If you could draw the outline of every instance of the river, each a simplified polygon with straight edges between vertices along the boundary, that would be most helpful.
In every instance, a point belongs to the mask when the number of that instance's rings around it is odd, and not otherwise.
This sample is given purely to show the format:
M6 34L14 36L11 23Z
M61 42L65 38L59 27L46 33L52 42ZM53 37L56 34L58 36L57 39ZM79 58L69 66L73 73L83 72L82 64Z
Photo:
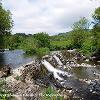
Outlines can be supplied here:
M12 68L14 68L19 67L19 66L27 63L33 60L34 58L34 56L26 56L24 51L22 50L10 50L12 51L8 51L0 52L0 66L6 65L10 64Z
M80 80L80 79L84 80L82 79L89 80L93 80L97 79L100 80L100 64L98 67L97 65L92 63L90 62L84 62L84 61L79 64L85 63L83 64L85 64L85 68L84 66L77 66L79 67L75 66L73 67L69 66L72 64L69 64L71 59L71 61L73 61L71 56L69 57L67 56L69 55L64 55L68 53L67 52L64 54L60 52L57 53L57 50L56 52L52 52L51 55L50 54L48 58L43 58L41 61L42 65L44 65L44 66L49 72L53 73L54 78L58 80L61 85L66 88L67 87L73 87L71 88L75 89L76 94L80 95L85 98L84 100L100 100L100 95L95 97L97 98L95 99L93 98L96 96L92 96L92 95L89 89L87 89L88 85L85 83L83 84ZM34 60L32 59L35 59L35 56L30 56L30 57L25 55L25 52L22 50L11 50L13 51L8 51L0 52L0 65L5 65L10 64L12 68L16 68L22 65L30 62ZM69 68L72 67L70 68L72 69L67 69ZM94 81L93 85L95 83ZM76 91L77 89L78 91L78 92ZM86 99L87 97L89 99ZM98 89L100 88L99 86ZM90 98L88 97L91 96ZM93 66L95 65L95 67ZM68 60L69 59L69 62ZM65 62L67 63L64 63ZM91 99L92 98L94 99Z

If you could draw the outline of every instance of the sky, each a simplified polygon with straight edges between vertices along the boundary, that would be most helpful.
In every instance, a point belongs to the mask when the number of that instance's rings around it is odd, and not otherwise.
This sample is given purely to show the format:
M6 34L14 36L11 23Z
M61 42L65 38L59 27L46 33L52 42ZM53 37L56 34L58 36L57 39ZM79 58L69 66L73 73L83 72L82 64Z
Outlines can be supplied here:
M21 33L32 34L40 32L46 32L50 34L48 35L53 35L58 33L67 32L73 29L71 29L71 28L74 22L78 21L80 18L85 17L90 20L91 20L91 17L95 9L96 8L100 6L100 0L2 0L2 3L5 9L10 10L12 14L12 18L14 22L14 25L12 29L12 33Z

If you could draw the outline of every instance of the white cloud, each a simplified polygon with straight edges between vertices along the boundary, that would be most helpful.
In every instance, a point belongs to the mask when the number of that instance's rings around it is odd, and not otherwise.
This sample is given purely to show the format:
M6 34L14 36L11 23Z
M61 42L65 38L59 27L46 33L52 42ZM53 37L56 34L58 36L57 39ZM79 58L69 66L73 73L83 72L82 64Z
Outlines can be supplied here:
M56 33L63 32L71 30L71 27L74 22L79 20L80 17L86 17L90 19L91 15L95 9L96 7L100 6L100 0L91 0L93 1L87 0L4 0L3 3L6 9L9 9L13 15L14 25L15 23L13 30L14 33L19 32L32 33L43 32L41 31L48 32L50 34L54 34Z

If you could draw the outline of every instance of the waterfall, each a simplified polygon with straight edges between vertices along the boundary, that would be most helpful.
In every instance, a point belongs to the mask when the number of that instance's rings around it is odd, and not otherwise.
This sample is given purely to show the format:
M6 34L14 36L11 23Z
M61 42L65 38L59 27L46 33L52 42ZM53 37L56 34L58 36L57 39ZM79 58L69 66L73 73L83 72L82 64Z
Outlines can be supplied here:
M64 69L67 68L69 70L71 70L71 67L69 66L65 67L67 66L63 65L63 64L59 58L60 57L58 57L55 55L53 56L59 65L59 67L63 67Z
M46 67L48 71L53 73L55 79L62 80L60 81L65 80L63 78L59 76L60 74L64 76L71 77L72 75L67 72L54 68L49 62L44 59L44 60L41 61L42 64Z
M54 56L53 56L59 65L60 66L64 65L63 64L60 60L55 54Z

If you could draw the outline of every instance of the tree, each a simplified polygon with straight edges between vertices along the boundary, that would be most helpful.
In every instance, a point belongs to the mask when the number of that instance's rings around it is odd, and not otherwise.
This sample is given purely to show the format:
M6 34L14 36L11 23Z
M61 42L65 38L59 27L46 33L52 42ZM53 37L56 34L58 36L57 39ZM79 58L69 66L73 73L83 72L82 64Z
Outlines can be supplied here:
M88 32L88 26L89 28L88 20L84 17L82 18L78 21L74 23L72 29L73 27L73 31L71 33L70 37L74 48L81 48L85 38Z
M92 17L94 18L94 20L100 23L100 7L96 8L94 13Z
M2 4L0 4L0 34L10 33L8 32L10 32L13 25L13 20L12 22L11 14L9 10L5 10L2 6Z
M92 16L94 20L94 24L92 32L93 32L94 44L95 47L97 51L100 50L100 7L96 8L94 13L93 16Z
M49 49L50 45L50 38L48 34L41 32L43 33L38 33L33 35L35 39L36 39L38 43L37 42L38 46L39 47L48 47Z
M72 30L81 30L88 29L89 28L89 24L87 19L84 17L82 18L78 21L74 23L72 28L74 29Z
M93 23L94 23L93 29L94 33L96 30L96 32L100 32L100 7L96 8L94 13L92 17L93 17L94 21Z
M13 25L13 20L12 22L11 14L9 10L5 10L2 6L2 4L0 1L0 48L4 48L4 39L3 41L4 34L9 34Z

